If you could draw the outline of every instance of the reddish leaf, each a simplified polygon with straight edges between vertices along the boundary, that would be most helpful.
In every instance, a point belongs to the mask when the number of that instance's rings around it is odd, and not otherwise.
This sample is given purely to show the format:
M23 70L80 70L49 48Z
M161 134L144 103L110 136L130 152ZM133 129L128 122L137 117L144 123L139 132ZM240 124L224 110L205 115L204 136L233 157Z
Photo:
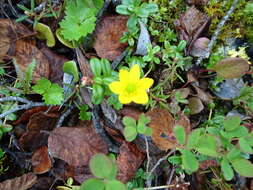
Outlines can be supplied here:
M33 171L36 174L42 174L47 172L51 169L52 165L52 163L48 153L48 149L47 146L43 146L39 148L33 153L32 159Z
M48 145L49 151L51 156L61 159L65 161L69 164L75 166L80 166L87 165L91 157L97 153L101 153L108 154L108 149L107 144L103 141L99 135L94 132L93 128L87 127L83 127L79 128L75 127L61 127L53 130L49 137L48 141Z
M108 59L108 60L112 61L123 52L127 45L126 43L121 43L120 40L121 36L122 37L123 33L127 31L126 23L128 19L128 17L120 15L115 15L111 16L106 16L97 24L96 33L96 37L94 45L94 47L99 57Z
M120 149L120 153L117 159L118 171L117 179L123 182L124 183L128 182L130 179L134 177L137 170L139 168L143 161L145 157L145 155L139 151L138 150L135 144L126 142L125 142L121 145Z
M170 113L167 110L156 108L146 113L146 117L147 116L151 117L151 121L149 124L153 131L152 134L152 139L158 148L162 150L166 150L175 148L176 144L176 141L173 134L173 128L175 123L174 119Z
M37 180L37 176L32 173L27 173L29 174L25 174L20 177L12 178L14 179L7 180L1 183L0 184L0 189L3 190L26 190L33 186L36 182Z
M247 60L240 58L235 57L231 58L226 58L217 63L212 69L217 72L217 74L226 79L240 78L241 77L249 70L249 65L247 61Z

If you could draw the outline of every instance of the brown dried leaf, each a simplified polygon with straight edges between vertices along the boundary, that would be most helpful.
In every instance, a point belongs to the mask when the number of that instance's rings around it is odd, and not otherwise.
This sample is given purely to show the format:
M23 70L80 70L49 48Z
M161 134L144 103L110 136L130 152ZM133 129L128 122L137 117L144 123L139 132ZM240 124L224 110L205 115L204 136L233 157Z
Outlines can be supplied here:
M39 148L33 153L31 161L32 161L33 168L33 172L36 174L42 174L47 172L51 169L52 165L52 163L48 153L48 149L47 146L43 146Z
M128 17L120 15L115 15L111 16L106 16L101 20L99 24L97 24L96 33L96 37L94 45L94 47L99 57L108 59L108 60L112 61L122 53L127 46L127 43L121 43L120 40L121 36L122 37L123 33L127 31L126 23L128 19Z
M132 143L125 142L121 145L120 149L120 153L117 159L118 171L117 179L124 183L128 182L130 179L134 177L137 170L139 168L143 161L145 157L145 155L137 149L136 145Z
M182 16L177 20L175 21L176 29L180 39L183 40L187 41L188 46L187 50L187 54L189 54L189 52L191 49L195 41L200 35L203 31L208 25L209 21L209 18L203 13L197 9L193 6L187 10L184 15L180 15Z
M219 166L219 165L216 160L207 160L200 162L200 166L199 164L200 169L205 170L209 168L210 167L214 166L215 167Z
M35 69L33 73L33 82L35 82L43 77L45 78L49 78L50 70L48 61L44 54L34 45L30 42L28 42L23 40L19 40L17 41L16 41L14 53L12 57L16 59L16 62L14 63L17 74L21 77L23 76L22 73L24 73L26 70L29 64L31 64L34 58L36 61L36 65Z
M187 3L191 5L207 5L209 1L210 0L187 0Z
M202 101L201 102L200 98L196 97L192 97L188 99L189 103L188 106L190 110L190 114L192 115L200 113L204 108Z
M162 150L166 150L175 148L176 142L176 141L173 134L173 128L175 123L174 119L170 113L167 110L156 108L146 113L146 116L148 116L151 118L151 122L149 124L153 131L152 135L152 139L158 148Z
M33 186L37 181L37 176L32 173L28 173L18 177L8 180L4 181L1 183L0 184L0 189L3 190L26 190Z
M197 97L199 97L204 103L208 104L213 102L213 97L207 92L206 92L200 88L194 85L193 86L197 92Z
M205 37L200 37L202 38L199 38L194 42L192 47L190 51L190 55L197 57L205 56L208 51L208 45L210 41L209 39Z
M138 109L134 107L128 106L124 106L123 109L120 110L120 113L123 117L128 116L126 117L131 117L136 120L138 120L140 115L143 113L144 112L142 112Z
M226 79L240 78L241 77L249 70L249 66L248 61L242 58L234 57L232 58L226 58L217 63L212 69L217 72L217 74Z
M48 139L48 148L51 156L61 159L65 161L70 165L76 166L80 166L87 165L91 157L97 153L101 153L108 154L108 149L107 144L103 141L99 135L94 132L93 128L89 127L84 127L80 128L74 127L61 127L53 130Z
M15 44L15 41L21 38L32 35L33 33L23 25L19 23L16 23L8 19L0 19L0 37L1 35L0 42L0 62L4 57L8 57L7 52L8 54L8 51L11 47L14 42Z

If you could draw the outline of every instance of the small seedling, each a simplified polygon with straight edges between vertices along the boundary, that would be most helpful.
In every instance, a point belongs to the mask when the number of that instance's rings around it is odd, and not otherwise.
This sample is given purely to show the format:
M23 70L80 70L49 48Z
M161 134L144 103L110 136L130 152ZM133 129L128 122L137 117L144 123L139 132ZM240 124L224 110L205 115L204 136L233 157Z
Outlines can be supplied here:
M125 126L124 131L124 135L127 141L131 142L132 141L137 137L138 133L141 134L143 134L147 136L151 136L152 134L152 129L146 125L150 122L150 118L145 116L145 114L141 114L136 124L136 120L130 117L124 117L123 119L123 123Z

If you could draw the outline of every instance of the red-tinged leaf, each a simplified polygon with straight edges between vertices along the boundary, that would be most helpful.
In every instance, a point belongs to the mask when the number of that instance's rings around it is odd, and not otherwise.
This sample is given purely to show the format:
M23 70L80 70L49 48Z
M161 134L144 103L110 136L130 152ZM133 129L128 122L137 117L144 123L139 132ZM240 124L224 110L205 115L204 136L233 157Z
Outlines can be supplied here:
M91 157L97 153L101 153L108 154L108 149L107 144L103 141L99 135L95 133L91 127L61 127L53 130L49 137L48 142L48 148L51 156L61 159L65 161L69 164L75 166L80 166L87 165Z
M35 184L37 180L37 176L32 173L27 173L29 174L25 174L19 177L14 178L9 180L4 181L1 183L0 184L0 189L3 190L26 190L30 188Z
M39 148L33 153L32 158L33 172L36 174L42 174L47 172L51 169L52 165L52 163L48 153L48 149L47 146L43 146Z
M145 155L137 149L136 145L132 143L125 142L121 145L120 149L120 153L117 159L118 170L117 179L124 183L128 182L128 181L134 177L137 170L139 168L143 161L145 157Z
M111 16L105 16L100 22L97 26L96 31L96 37L94 45L94 47L99 57L108 59L108 60L112 61L124 51L127 46L127 44L126 43L122 43L121 44L120 39L125 31L126 33L127 29L126 24L128 17L120 15L115 15Z
M240 78L241 77L249 70L249 66L248 61L242 58L234 57L232 58L226 58L217 63L212 69L217 72L218 75L226 79Z

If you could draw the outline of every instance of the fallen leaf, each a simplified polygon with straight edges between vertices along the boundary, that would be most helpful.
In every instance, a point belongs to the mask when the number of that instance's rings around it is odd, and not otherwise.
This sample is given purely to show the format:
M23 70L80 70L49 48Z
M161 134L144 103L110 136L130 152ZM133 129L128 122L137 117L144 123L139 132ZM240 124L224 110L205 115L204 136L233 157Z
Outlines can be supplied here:
M94 45L94 47L99 57L108 59L108 60L112 61L117 57L122 54L126 47L127 47L127 43L121 43L120 40L121 36L122 37L123 33L127 31L126 23L128 19L128 17L120 15L115 15L111 16L107 16L103 17L101 21L97 24L96 33L96 37Z
M197 57L201 57L206 55L208 51L208 45L210 41L208 38L202 37L200 38L199 38L194 42L192 47L190 51L190 55Z
M201 98L196 97L192 97L188 99L189 103L188 106L190 110L190 114L192 115L200 113L204 108L204 106L200 99Z
M206 92L200 88L194 85L193 86L195 89L197 93L196 96L201 99L204 103L209 104L213 102L213 97L207 92Z
M123 109L120 110L120 114L124 117L126 116L127 117L131 117L136 120L138 120L140 115L143 113L144 112L142 112L136 108L134 107L128 106L124 106Z
M36 174L42 174L47 172L51 169L52 165L52 163L48 153L48 149L47 146L43 146L39 148L33 153L31 161L32 161L33 171Z
M208 169L208 168L213 166L214 167L218 167L219 165L216 160L207 160L200 162L200 166L199 164L200 169L204 170Z
M53 130L48 139L48 148L51 156L61 159L65 161L70 165L76 166L80 166L87 165L91 157L97 153L101 153L108 154L108 149L107 145L102 139L99 135L94 132L93 128L89 127L61 127Z
M150 36L146 26L143 22L139 22L140 26L140 34L138 39L137 46L135 54L144 56L145 55L147 54L147 48L148 44L151 44Z
M117 163L118 169L117 179L124 183L126 183L134 177L138 168L140 167L145 157L145 155L137 149L136 145L132 143L125 142L121 145L120 149L120 153L117 159Z
M177 32L179 35L180 40L184 40L186 41L188 45L187 50L187 54L188 56L191 49L195 41L200 35L203 31L203 30L207 28L209 21L209 17L197 9L193 6L192 6L182 15L181 15L179 19L175 21L176 28Z
M240 89L244 87L244 83L242 79L227 79L218 86L220 88L216 91L214 91L214 94L220 98L223 99L227 100L235 98L239 96L240 94Z
M0 183L0 189L3 190L26 190L32 187L37 181L37 176L32 173L28 173L23 175L22 176L7 180Z
M234 57L232 58L226 58L217 63L212 69L217 72L217 74L226 79L240 78L241 77L249 70L249 66L248 61L242 58Z
M29 122L27 126L27 132L20 137L19 142L20 146L24 149L28 151L33 151L42 146L43 146L47 145L47 141L49 134L45 131L50 131L54 128L58 118L58 114L54 113L50 113L38 112L40 113L33 114L29 120Z
M191 5L207 5L209 1L210 0L187 0L187 3Z
M175 148L176 144L176 140L174 137L173 133L173 129L175 122L174 118L172 116L168 111L163 109L156 108L146 113L145 115L150 117L151 118L151 122L147 125L152 128L152 141L153 139L155 145L161 150L166 150Z
M41 176L37 179L36 185L35 183L29 190L50 190L50 189L53 183L54 185L55 181L53 178L54 177Z

